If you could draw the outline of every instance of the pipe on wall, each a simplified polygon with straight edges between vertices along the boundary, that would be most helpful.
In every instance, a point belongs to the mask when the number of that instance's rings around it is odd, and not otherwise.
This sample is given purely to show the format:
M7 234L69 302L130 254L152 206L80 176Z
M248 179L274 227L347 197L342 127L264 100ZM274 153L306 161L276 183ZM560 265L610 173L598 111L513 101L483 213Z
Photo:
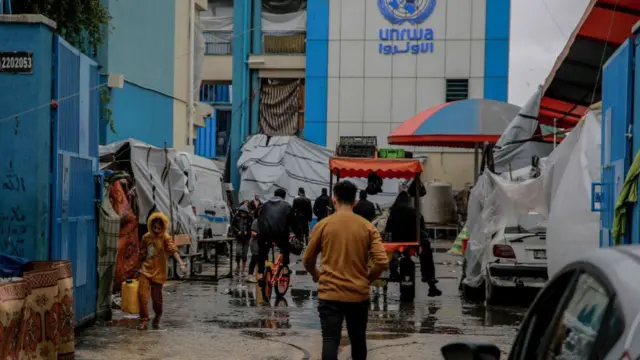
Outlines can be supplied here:
M250 89L253 97L251 103L251 111L250 134L257 134L259 131L259 115L260 93L260 87L259 70L253 69L255 70L251 70L251 80ZM263 41L261 24L262 22L262 0L253 0L252 27L252 41L251 54L262 54L262 39Z
M195 0L190 0L189 17L189 54L188 95L188 102L187 106L189 127L188 132L188 145L193 147L194 143L194 96L195 76L194 71L195 49Z
M234 189L239 190L240 184L240 176L237 165L240 155L241 148L244 141L243 131L244 127L243 123L245 118L244 113L246 108L247 96L247 76L246 72L248 68L247 59L247 55L248 49L245 49L245 37L250 35L250 23L247 22L246 12L250 10L242 6L233 6L233 13L234 34L233 39L233 53L232 102L232 111L231 130L229 148L228 165L230 180ZM243 0L243 4L246 5L248 0Z

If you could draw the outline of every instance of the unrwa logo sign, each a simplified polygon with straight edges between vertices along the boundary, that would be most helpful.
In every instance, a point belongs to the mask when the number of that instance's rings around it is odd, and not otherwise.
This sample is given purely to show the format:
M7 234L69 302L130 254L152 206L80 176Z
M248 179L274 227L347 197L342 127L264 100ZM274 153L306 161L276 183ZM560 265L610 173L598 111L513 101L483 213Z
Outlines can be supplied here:
M410 53L416 55L422 53L434 53L434 40L433 28L420 28L416 27L402 29L394 28L383 28L379 30L379 38L381 42L379 45L379 54L390 55L401 53ZM384 18L393 25L400 25L407 23L414 25L419 25L426 21L434 12L437 2L436 0L378 0L378 6ZM402 43L395 45L382 43L392 41L396 43L406 41L406 43Z

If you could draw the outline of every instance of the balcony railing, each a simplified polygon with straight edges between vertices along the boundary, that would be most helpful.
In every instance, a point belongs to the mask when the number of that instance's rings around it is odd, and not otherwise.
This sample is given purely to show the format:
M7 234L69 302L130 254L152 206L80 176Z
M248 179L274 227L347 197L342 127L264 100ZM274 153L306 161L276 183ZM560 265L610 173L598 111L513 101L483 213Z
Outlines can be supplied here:
M267 32L263 32L263 54L279 54L302 55L306 53L306 32L300 31L271 31ZM233 51L233 32L229 31L204 31L205 45L205 55L232 55Z
M203 33L205 40L205 55L232 55L233 51L233 31L207 31Z
M306 32L298 31L271 31L267 32L263 32L263 54L282 54L301 55L306 53Z

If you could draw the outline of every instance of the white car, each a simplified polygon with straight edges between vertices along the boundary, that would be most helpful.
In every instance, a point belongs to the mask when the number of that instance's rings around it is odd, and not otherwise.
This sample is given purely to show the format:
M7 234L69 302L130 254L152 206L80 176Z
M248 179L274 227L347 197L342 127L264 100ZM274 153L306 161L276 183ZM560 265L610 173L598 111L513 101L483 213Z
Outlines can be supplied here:
M521 217L516 224L502 228L492 236L489 246L486 252L485 287L485 301L491 305L498 298L497 293L504 288L542 288L548 279L547 270L546 235L546 225L540 215L536 213L530 213Z

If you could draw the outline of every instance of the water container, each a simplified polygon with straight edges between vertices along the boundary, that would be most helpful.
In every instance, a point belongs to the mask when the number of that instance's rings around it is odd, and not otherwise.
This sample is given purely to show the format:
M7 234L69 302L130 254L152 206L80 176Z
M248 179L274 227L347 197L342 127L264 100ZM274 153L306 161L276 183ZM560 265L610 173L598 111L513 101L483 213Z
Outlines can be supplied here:
M133 314L139 314L139 300L138 295L139 285L139 281L135 279L125 280L122 284L121 297L122 301L121 310L126 313Z
M452 188L451 184L438 181L433 181L427 184L427 192L424 198L422 211L425 221L425 222L435 224L451 224L456 222L456 218L455 207Z

